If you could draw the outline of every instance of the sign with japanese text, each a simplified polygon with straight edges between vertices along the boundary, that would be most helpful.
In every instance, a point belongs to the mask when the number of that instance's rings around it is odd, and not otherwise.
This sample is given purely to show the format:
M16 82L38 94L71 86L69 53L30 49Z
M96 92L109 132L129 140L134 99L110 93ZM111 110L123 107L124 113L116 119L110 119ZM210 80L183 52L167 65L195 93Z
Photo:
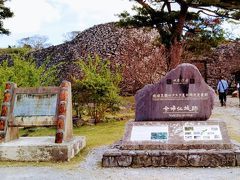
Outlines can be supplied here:
M214 95L214 91L206 84L200 73L196 67L190 64L181 64L171 71L156 84L146 86L142 89L138 91L135 97L136 101L136 120L138 121L145 120L143 121L180 120L206 120L210 117L213 106Z
M183 127L184 135L184 140L187 141L205 140L222 140L222 136L221 134L220 127L217 125L207 125L203 126L204 125L200 126L187 126Z

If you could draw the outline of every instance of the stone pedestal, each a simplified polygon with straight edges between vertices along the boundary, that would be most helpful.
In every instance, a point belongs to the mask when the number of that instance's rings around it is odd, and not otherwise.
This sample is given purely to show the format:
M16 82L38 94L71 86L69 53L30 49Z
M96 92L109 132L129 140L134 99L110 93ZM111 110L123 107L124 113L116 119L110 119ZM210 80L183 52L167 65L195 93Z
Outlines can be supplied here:
M67 141L62 142L64 143L59 144L55 143L55 137L21 137L21 138L4 143L0 144L0 161L68 161L72 158L82 149L86 146L86 142L85 137L75 137L71 139L73 140Z
M226 126L224 122L214 121L185 121L177 122L173 121L151 122L137 122L131 121L126 126L125 134L122 140L118 145L104 153L102 161L102 167L147 167L152 166L156 167L161 166L168 166L187 167L191 166L196 167L207 167L230 166L236 166L240 165L239 157L240 151L240 147L231 143L228 136Z
M240 157L240 147L232 144L228 136L226 126L224 122L208 120L211 115L214 103L214 90L207 85L196 67L190 64L181 64L169 72L156 84L147 85L138 91L135 96L136 112L135 121L127 123L125 134L121 143L104 153L102 161L103 167L132 167L165 166L185 166L204 167L233 166L240 165L239 161Z
M204 149L199 150L195 149L191 150L120 150L116 148L110 149L104 153L102 160L102 166L105 167L165 167L208 167L231 166L240 166L240 161L239 156L240 158L239 146L229 150L202 150Z

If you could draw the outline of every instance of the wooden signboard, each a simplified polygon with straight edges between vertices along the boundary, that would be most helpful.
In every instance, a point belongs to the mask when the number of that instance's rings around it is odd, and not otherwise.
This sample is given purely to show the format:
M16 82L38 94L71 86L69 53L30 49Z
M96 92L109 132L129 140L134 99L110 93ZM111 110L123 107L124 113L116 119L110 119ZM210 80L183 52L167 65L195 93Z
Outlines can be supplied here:
M57 128L56 137L56 143L60 143L72 139L72 109L71 88L71 84L65 80L59 87L50 87L28 88L17 88L14 83L7 83L5 88L4 99L2 106L2 110L0 120L0 141L7 141L18 138L18 127L31 127L50 126L54 126Z

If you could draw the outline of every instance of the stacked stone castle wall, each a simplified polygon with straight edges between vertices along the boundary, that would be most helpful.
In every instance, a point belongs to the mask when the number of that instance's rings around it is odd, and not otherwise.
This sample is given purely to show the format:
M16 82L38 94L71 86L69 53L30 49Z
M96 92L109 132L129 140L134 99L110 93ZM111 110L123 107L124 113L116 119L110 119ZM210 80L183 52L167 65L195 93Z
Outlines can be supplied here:
M155 41L158 36L157 31L146 29L125 28L119 27L114 23L107 23L94 26L82 32L73 40L62 44L35 51L30 53L29 56L32 56L39 66L46 60L48 60L48 67L61 63L58 68L60 69L59 76L61 80L71 80L71 75L81 76L81 73L75 62L80 59L86 60L89 55L98 55L102 58L109 58L113 66L118 65L125 70L123 72L123 81L121 87L123 93L134 94L137 90L142 88L145 84L156 83L155 80L163 76L166 69L166 54L162 45L160 45ZM187 59L183 60L183 62L190 62L197 66L208 84L214 88L215 88L219 75L225 76L229 81L229 83L233 83L234 75L236 72L240 71L239 61L240 55L240 41L227 44L221 45L206 57ZM7 54L0 56L0 62L6 59L12 64L12 60Z

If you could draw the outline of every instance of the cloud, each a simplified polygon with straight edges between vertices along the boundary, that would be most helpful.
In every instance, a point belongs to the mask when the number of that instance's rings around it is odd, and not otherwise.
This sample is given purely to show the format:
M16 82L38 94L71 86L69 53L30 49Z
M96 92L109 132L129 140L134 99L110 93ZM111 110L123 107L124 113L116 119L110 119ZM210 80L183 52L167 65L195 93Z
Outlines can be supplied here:
M14 17L4 20L4 27L10 30L11 34L10 36L0 36L0 47L5 47L9 44L14 45L18 39L32 36L36 34L48 36L51 44L60 44L63 40L63 34L67 32L74 31L81 31L95 25L108 22L116 21L119 19L115 15L120 13L124 10L130 10L133 3L128 0L60 0L12 0L5 3L14 13Z
M118 20L118 17L115 15L120 13L124 10L131 10L132 3L127 0L96 0L86 0L88 1L80 0L51 0L52 3L56 3L61 4L71 9L72 13L76 14L73 18L75 19L76 26L78 25L81 29L85 29L91 26L98 24L107 22L116 21Z
M17 0L13 0L6 4L8 5L14 13L14 17L9 19L4 22L5 27L9 29L13 33L29 33L38 32L41 28L42 27L48 23L51 23L60 20L61 16L58 10L59 9L54 8L47 0Z
M98 0L100 1L92 0L85 1L83 0L51 0L56 2L65 4L70 7L75 11L80 13L85 11L86 12L93 12L94 14L99 13L98 15L107 14L111 16L111 11L113 15L115 13L118 11L122 11L124 8L129 9L129 5L132 4L128 1L130 0ZM91 15L90 13L89 15Z

